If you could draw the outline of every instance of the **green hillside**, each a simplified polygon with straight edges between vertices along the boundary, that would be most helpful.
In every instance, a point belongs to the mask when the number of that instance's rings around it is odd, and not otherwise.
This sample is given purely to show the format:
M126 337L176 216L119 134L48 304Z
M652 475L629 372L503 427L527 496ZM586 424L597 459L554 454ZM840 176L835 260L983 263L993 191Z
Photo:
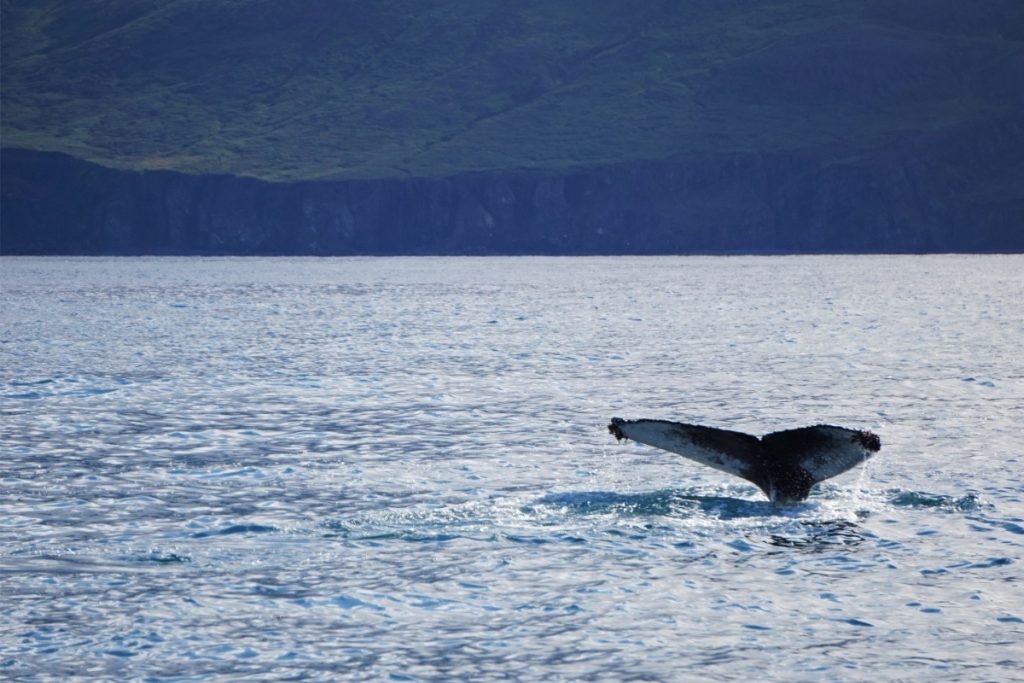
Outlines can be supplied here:
M113 167L243 175L272 180L389 178L515 168L560 169L718 152L827 150L839 160L883 146L895 136L1002 118L1020 111L1024 2L1010 1L702 0L687 2L496 0L52 0L4 0L2 7L2 145L63 153Z

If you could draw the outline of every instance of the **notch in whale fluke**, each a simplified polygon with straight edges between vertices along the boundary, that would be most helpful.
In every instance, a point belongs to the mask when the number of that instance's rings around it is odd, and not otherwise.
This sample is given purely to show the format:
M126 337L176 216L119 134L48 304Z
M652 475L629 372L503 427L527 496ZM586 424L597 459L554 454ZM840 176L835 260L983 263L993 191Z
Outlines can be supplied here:
M818 425L770 433L760 438L744 433L697 425L650 419L628 420L615 417L607 427L617 440L630 439L674 453L708 466L743 478L755 484L774 502L795 502L805 500L814 485L848 470L871 457L882 448L879 437L871 432L829 425Z

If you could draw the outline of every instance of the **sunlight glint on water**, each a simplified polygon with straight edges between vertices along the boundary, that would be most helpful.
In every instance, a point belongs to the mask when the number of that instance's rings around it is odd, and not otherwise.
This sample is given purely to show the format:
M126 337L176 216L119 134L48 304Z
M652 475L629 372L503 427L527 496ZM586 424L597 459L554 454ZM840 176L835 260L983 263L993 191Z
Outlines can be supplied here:
M1 259L0 264L0 492L0 676L16 680L118 679L487 680L857 680L1009 680L1024 667L1022 454L1024 258L920 257L470 259ZM676 419L759 433L822 421L880 433L883 451L864 467L820 485L805 504L774 507L750 484L633 443L617 445L604 427L611 415Z

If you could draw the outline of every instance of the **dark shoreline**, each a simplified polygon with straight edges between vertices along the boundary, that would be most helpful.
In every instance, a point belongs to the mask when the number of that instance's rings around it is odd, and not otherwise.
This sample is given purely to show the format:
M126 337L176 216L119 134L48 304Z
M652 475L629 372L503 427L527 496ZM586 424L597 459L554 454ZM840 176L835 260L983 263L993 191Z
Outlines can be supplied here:
M516 170L460 174L453 177L274 183L230 176L196 176L167 171L136 172L111 169L60 154L3 149L0 213L0 255L278 255L282 256L495 255L578 255L954 253L1024 253L1024 191L992 197L984 189L1018 173L1014 150L1024 148L1024 122L1005 121L977 129L939 133L840 164L808 154L734 154L635 162L561 172Z

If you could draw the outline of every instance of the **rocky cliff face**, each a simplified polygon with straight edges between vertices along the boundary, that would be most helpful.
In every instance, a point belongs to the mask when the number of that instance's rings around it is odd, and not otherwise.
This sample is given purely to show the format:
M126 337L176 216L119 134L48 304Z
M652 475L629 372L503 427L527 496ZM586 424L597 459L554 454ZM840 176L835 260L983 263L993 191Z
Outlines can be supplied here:
M0 250L4 254L532 254L1024 251L1024 165L1018 151L1024 148L1024 121L1005 120L978 127L917 136L875 153L837 161L815 154L754 154L716 155L558 172L516 171L460 175L441 179L276 183L226 176L195 176L169 172L124 172L105 168L60 155L8 149L3 151Z

